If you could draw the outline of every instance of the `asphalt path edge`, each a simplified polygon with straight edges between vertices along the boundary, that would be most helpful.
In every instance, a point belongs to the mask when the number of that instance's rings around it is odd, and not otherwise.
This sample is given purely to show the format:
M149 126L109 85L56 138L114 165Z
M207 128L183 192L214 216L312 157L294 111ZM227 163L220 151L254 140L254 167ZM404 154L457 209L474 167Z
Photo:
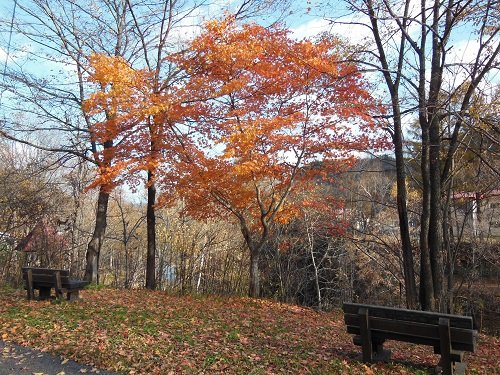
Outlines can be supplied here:
M30 348L17 345L13 343L0 340L0 375L73 375L90 374L111 375L116 374L108 371L98 369L94 367L80 364L74 361L66 359L62 357Z

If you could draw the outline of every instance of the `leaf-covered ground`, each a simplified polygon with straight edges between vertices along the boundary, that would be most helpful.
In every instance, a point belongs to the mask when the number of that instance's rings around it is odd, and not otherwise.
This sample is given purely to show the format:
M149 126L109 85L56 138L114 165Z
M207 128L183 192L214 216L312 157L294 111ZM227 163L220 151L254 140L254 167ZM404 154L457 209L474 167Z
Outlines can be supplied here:
M427 374L439 360L430 347L394 342L387 343L393 354L393 363L367 366L357 361L360 349L352 344L351 336L345 332L341 312L319 313L309 309L263 300L209 296L198 297L169 295L163 292L139 290L86 290L82 292L82 300L75 303L60 301L27 301L23 292L0 288L0 339L62 355L66 358L108 370L131 374L385 374ZM500 374L500 339L481 335L477 353L467 355L468 374Z

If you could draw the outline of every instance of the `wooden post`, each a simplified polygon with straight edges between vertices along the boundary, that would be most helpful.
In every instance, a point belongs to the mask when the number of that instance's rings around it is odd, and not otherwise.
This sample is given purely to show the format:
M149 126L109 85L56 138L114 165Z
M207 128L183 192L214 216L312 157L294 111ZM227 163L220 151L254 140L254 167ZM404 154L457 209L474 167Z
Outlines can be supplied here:
M55 286L56 298L62 298L62 286L60 272L58 271L56 271L54 275L55 275Z
M44 286L40 286L38 289L39 289L39 299L42 300L46 300L50 299L51 293L51 287Z
M29 269L27 271L27 296L28 300L32 300L34 299L33 280L33 276L32 271L33 270Z
M68 291L67 294L67 300L70 301L75 301L79 299L79 291L77 288L76 290Z
M373 362L373 348L370 328L369 326L369 322L368 309L364 308L359 308L358 313L360 320L360 330L362 341L362 358L364 362Z
M448 318L444 318L440 317L439 320L439 326L440 346L441 356L440 365L442 369L443 375L454 375L453 363L451 360L451 343L450 326L450 322Z

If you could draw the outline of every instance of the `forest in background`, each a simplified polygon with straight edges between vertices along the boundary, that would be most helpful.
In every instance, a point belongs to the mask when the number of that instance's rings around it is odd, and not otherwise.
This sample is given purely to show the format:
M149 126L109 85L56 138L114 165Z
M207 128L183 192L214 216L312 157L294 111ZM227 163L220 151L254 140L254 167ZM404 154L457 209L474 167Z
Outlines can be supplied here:
M351 170L336 176L334 185L318 184L314 198L342 197L343 204L334 208L334 217L312 205L290 223L277 228L266 247L262 263L262 297L328 310L338 306L344 301L355 300L400 306L405 304L397 214L394 204L395 186L394 160L390 158L360 159ZM86 247L92 234L96 193L83 191L91 176L84 168L66 171L40 153L25 150L15 156L19 149L3 145L2 175L1 193L3 230L0 251L1 282L21 286L21 267L26 265L70 269L73 276L84 277ZM182 201L177 206L158 210L156 286L160 289L182 294L208 294L245 295L248 290L249 258L242 235L235 223L229 220L195 220L179 214ZM486 330L492 332L498 327L495 317L498 310L497 290L499 279L498 261L500 233L495 221L498 214L498 200L490 199L483 204L482 219L474 218L469 199L459 198L453 204L456 269L456 312L471 314L482 320ZM99 283L117 288L140 288L145 285L146 249L145 202L134 202L132 192L116 189L111 196L106 235L99 266ZM412 232L415 237L418 232L418 215L412 217ZM482 223L476 236L472 233L474 219Z
M102 0L90 14L73 2L37 0L20 2L16 18L2 20L3 48L11 47L13 57L23 49L22 37L43 48L20 54L25 63L6 64L3 75L0 183L0 268L2 281L19 285L21 265L69 268L74 275L119 288L157 288L182 293L246 294L251 284L252 264L257 257L258 295L327 310L349 299L401 306L420 307L475 315L478 323L495 317L498 311L499 237L498 90L495 79L488 83L488 72L498 67L498 28L493 27L499 13L489 1L453 2L450 7L427 8L416 15L410 12L408 2L383 9L370 2L346 2L351 13L365 16L376 46L371 50L340 44L337 50L361 61L360 68L378 71L389 93L381 96L383 111L373 117L379 129L387 130L392 156L371 156L326 172L327 178L310 178L307 188L285 193L290 206L273 206L277 213L293 207L286 219L266 222L258 242L237 217L196 217L186 214L190 196L173 200L170 207L159 208L156 195L166 188L158 183L167 169L142 160L163 162L157 155L162 152L173 158L173 149L155 149L154 137L162 125L178 120L134 107L138 119L119 117L134 132L138 123L146 125L145 143L138 144L129 169L118 170L111 185L106 174L110 167L124 163L123 159L107 159L106 150L118 150L126 137L121 132L108 139L102 129L110 123L109 108L100 107L102 114L84 109L90 96L106 86L88 62L93 53L118 59L134 79L125 84L143 83L140 73L148 71L151 95L162 95L194 74L184 69L180 59L194 56L178 56L179 31L194 11L207 4L158 2L155 13L142 2ZM450 33L462 22L472 29L480 43L473 60L448 63ZM287 8L283 2L243 2L235 11L235 19L242 24ZM323 169L329 164L305 160L300 166L301 177ZM29 72L29 61L53 62L56 68ZM405 116L415 112L421 115L408 130L401 129ZM337 19L333 9L320 8L332 26L346 21ZM416 25L424 25L420 37L405 32ZM446 83L446 73L461 77L461 82ZM281 42L280 32L269 36L271 42ZM267 93L272 100L285 93L275 91ZM251 102L248 108L265 108L261 103ZM22 38L18 45L10 41L12 35ZM262 79L262 72L255 70L253 80ZM238 91L224 93L242 100ZM384 39L399 43L383 44ZM283 58L276 50L277 61Z

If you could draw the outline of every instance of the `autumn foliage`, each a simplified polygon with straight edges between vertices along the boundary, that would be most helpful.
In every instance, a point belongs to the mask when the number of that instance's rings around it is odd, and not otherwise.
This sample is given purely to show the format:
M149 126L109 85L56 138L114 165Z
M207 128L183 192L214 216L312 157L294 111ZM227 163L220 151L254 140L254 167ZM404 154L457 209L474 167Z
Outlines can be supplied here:
M240 214L249 222L264 219L270 221L278 215L285 222L290 211L284 209L285 201L293 182L295 188L311 181L314 176L327 177L328 168L336 168L340 165L329 161L342 159L342 164L348 163L352 156L351 150L364 150L375 147L369 137L374 125L370 115L375 106L355 65L342 62L341 45L334 39L324 38L318 42L293 40L282 28L265 28L255 24L239 27L229 18L222 22L214 21L207 24L204 33L193 41L188 50L170 58L190 76L185 88L194 101L190 118L198 124L198 153L178 170L177 189L188 198L190 213L197 216L211 215L218 211L198 209L215 203ZM311 168L311 163L323 161L321 168Z
M140 179L138 172L156 168L160 162L169 158L173 152L181 154L180 142L183 134L175 127L181 114L180 107L181 101L174 90L159 91L155 89L153 72L143 69L134 69L124 58L95 54L89 57L91 69L90 81L96 83L98 89L82 104L87 116L94 116L96 120L91 132L93 139L99 144L112 141L113 146L102 150L96 159L103 162L98 175L91 187L102 185L115 186L126 181L134 186L138 184ZM155 149L163 152L151 152L151 141L156 143Z
M84 106L90 115L104 114L105 118L94 127L93 136L101 141L112 138L116 145L111 149L114 165L110 170L102 171L97 183L116 182L152 165L158 169L158 182L163 191L160 204L182 197L188 214L198 218L231 215L238 221L252 257L252 280L258 279L258 257L275 221L285 223L297 214L302 203L297 194L290 200L291 193L305 191L319 179L329 178L332 173L352 165L354 151L372 150L384 146L383 138L379 137L372 113L378 110L356 65L346 60L346 47L328 34L316 41L293 39L287 30L278 26L267 28L254 24L238 25L230 16L223 20L207 22L201 35L194 39L184 51L168 57L185 78L158 94L150 86L151 76L147 71L132 69L123 59L94 56L90 59L95 73L90 78L100 84L100 90L92 95ZM155 124L157 153L149 153L151 117ZM258 283L250 294L258 295Z

